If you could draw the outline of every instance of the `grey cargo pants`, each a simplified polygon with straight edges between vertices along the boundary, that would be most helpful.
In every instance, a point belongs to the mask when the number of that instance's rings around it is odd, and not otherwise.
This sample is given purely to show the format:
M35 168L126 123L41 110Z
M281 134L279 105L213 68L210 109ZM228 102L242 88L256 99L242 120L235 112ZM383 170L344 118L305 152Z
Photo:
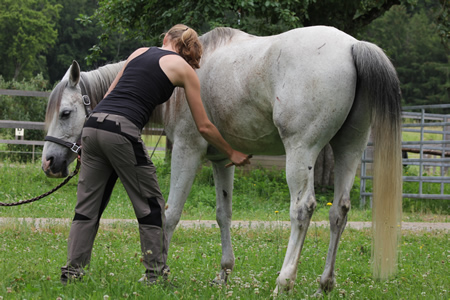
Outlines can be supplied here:
M75 214L70 231L68 242L68 253L67 266L61 269L73 268L80 269L89 264L94 241L99 225L100 218L109 201L115 182L119 177L131 201L139 224L139 230L144 266L148 275L153 276L163 275L168 269L167 264L168 240L164 230L165 216L165 203L157 181L155 168L149 157L144 145L140 137L140 130L125 117L100 113L94 113L86 122L82 135L82 148L81 169L79 177Z

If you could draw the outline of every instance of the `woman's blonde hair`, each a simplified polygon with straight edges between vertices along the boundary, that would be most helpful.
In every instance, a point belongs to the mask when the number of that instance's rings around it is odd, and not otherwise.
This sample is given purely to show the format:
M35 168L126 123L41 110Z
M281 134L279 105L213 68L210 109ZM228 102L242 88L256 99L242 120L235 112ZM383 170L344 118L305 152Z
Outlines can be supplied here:
M189 27L182 24L178 24L174 26L166 33L172 44L178 52L187 62L192 68L196 69L200 68L200 60L203 52L202 45L199 39L196 31Z

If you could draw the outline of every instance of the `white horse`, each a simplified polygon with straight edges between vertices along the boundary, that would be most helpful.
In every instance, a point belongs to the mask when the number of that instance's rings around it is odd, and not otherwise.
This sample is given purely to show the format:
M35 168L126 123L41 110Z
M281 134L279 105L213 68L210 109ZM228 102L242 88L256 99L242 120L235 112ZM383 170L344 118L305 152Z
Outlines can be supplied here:
M202 86L202 98L209 117L232 147L246 153L270 155L286 154L286 175L291 197L290 203L291 233L284 262L277 280L275 293L292 288L297 275L298 262L311 217L316 206L313 182L315 161L322 148L330 142L335 158L335 183L333 204L329 212L331 237L325 268L320 280L319 292L331 292L335 283L335 263L339 240L347 222L347 214L350 208L350 192L358 164L372 128L375 146L374 169L373 227L375 236L373 245L374 277L385 279L396 271L396 258L401 209L401 111L399 82L394 68L382 50L373 44L360 41L334 28L319 26L292 30L282 34L266 37L253 36L232 28L217 28L201 36L204 52L198 73ZM224 168L227 161L224 156L206 142L197 131L182 89L176 89L170 100L160 107L167 136L173 142L171 182L165 226L170 239L179 220L196 172L204 156L212 160L217 199L217 221L220 227L222 244L221 279L227 280L227 270L232 270L235 262L230 235L234 167ZM98 102L122 64L108 65L96 71L80 73L78 64L74 62L61 82L51 94L47 112L48 135L74 143L79 139L85 116L81 95L87 93L94 103ZM48 176L66 176L68 164L75 159L76 154L58 144L46 142L43 150L42 167ZM89 93L94 90L98 91L97 96ZM103 75L108 70L114 74Z

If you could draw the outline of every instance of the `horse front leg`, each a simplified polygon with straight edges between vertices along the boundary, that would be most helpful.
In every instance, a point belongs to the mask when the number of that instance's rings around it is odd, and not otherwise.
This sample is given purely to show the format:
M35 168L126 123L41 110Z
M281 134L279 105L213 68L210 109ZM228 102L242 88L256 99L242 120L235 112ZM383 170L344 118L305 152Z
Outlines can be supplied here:
M235 263L235 259L232 246L230 228L231 228L232 214L232 204L233 182L235 167L233 166L225 169L225 164L229 161L226 160L220 161L213 162L213 171L216 193L216 219L220 229L221 235L222 250L221 267L219 278L215 279L215 282L220 283L226 283L229 273L233 270Z
M274 294L275 295L284 290L292 290L297 274L297 270L298 262L310 222L311 218L316 206L314 190L314 172L313 168L315 159L313 159L314 155L304 149L301 151L297 150L293 153L287 149L286 171L286 175L291 197L290 208L291 233L286 254L282 268L276 282L277 284Z
M174 145L172 152L171 169L170 191L167 203L167 208L165 212L166 218L165 228L169 244L175 229L180 220L184 206L191 189L197 171L201 162L201 149L187 147L181 140Z

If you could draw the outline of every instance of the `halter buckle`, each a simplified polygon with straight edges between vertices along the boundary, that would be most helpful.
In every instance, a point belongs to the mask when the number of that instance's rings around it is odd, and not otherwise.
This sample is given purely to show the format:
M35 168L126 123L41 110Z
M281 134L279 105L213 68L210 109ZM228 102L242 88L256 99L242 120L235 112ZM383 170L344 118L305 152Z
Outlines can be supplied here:
M91 104L90 99L88 95L83 95L82 98L83 104L86 106L90 106Z
M79 154L80 150L81 150L81 146L80 146L75 143L74 142L70 148L70 150L78 154Z

